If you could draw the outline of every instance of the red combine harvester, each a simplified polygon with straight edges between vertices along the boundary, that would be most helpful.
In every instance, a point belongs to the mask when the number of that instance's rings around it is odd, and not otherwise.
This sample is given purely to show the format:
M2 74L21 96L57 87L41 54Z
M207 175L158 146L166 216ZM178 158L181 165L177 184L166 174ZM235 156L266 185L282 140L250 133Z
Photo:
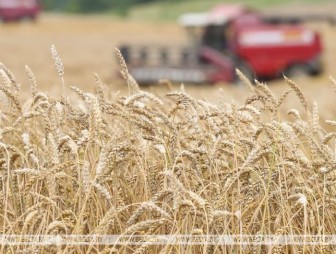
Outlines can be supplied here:
M31 20L35 20L40 11L40 5L38 0L0 0L0 19L3 21L15 21L28 19Z
M316 20L330 18L323 16L288 17L266 17L243 6L235 6L221 5L206 13L191 13L180 16L179 22L185 27L192 42L190 46L181 48L161 46L122 45L120 48L132 75L141 84L155 83L160 79L168 79L173 82L198 83L234 82L237 78L234 69L239 68L249 78L261 78L265 79L276 78L284 74L291 76L299 74L316 75L322 72L321 55L323 51L319 34L309 28L303 27L300 23L305 20Z

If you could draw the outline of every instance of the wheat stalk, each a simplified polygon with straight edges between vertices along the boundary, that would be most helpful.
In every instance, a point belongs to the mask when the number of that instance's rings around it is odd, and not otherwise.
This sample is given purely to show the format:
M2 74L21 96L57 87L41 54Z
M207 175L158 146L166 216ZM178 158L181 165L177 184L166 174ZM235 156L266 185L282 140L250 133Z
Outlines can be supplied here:
M109 86L104 86L102 80L95 74L96 90L94 94L75 87L71 87L77 98L51 95L38 91L34 73L26 67L31 94L27 96L21 91L12 73L0 64L1 93L9 101L7 106L1 100L0 117L0 227L2 234L21 234L116 235L139 234L146 239L147 235L220 234L236 235L281 234L301 233L314 234L335 234L334 223L335 219L336 143L336 121L331 111L327 112L317 103L308 104L308 99L293 81L285 80L291 88L278 96L271 87L257 81L255 86L248 82L251 92L242 103L222 101L218 103L194 97L187 92L187 85L177 91L169 90L168 96L141 90L132 79L123 60L119 55L125 77L130 87L130 93L126 96L116 93L112 95ZM86 253L116 250L143 253L170 252L184 252L174 246L150 246L152 239L137 248L128 244L106 248L94 244L78 247L68 246L61 250ZM288 110L286 98L292 90L299 97L299 103ZM53 46L53 57L60 76L64 75L63 64ZM22 250L24 246L11 246L11 251L15 253ZM326 253L329 249L315 248L313 253ZM212 252L211 248L204 247L200 252ZM269 248L264 250L270 253L281 249ZM306 111L296 109L301 104ZM198 252L196 247L186 252ZM234 245L229 251L236 252Z

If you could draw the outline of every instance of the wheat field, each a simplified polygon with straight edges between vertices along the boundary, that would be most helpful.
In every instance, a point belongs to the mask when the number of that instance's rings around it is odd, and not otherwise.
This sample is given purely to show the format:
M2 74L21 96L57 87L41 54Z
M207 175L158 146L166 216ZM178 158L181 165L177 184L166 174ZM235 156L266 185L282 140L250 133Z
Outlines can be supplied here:
M335 234L336 194L335 184L336 154L336 119L321 117L318 103L307 99L303 92L295 82L284 77L282 81L288 87L282 95L276 96L268 86L257 81L252 83L237 71L245 85L245 97L242 103L233 101L217 104L191 96L183 85L177 89L166 82L167 93L163 95L142 90L130 75L118 49L116 54L120 62L121 73L128 88L126 95L111 91L95 73L95 92L88 92L66 83L66 70L55 46L51 46L51 53L58 82L59 97L42 91L30 66L25 67L30 96L22 96L21 87L11 70L1 63L0 70L1 77L0 146L0 229L2 235L219 235L232 235L243 234L252 235L323 234L328 235ZM249 246L193 245L149 245L154 238L141 245L104 245L90 244L86 246L62 245L36 246L22 244L18 246L1 245L0 253L335 253L335 247L326 245L308 246ZM333 112L336 83L331 77L328 97L330 110ZM289 99L295 102L295 107L287 109Z

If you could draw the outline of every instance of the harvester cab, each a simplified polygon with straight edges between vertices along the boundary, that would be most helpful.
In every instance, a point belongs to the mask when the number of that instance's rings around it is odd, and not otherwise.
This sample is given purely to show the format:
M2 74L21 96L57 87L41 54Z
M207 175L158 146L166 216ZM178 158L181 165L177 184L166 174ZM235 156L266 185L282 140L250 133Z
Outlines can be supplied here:
M186 28L187 32L192 40L197 42L201 45L208 46L217 50L222 51L227 49L232 38L234 30L240 25L248 26L262 22L259 15L242 6L229 6L225 5L223 6L219 6L207 13L189 13L182 15L179 19L179 23Z
M262 23L261 17L258 13L240 5L220 5L208 12L204 13L186 13L179 18L179 23L186 28L190 45L194 45L194 48L198 54L198 60L204 65L214 66L213 71L207 73L208 79L210 83L215 83L223 81L231 82L236 80L235 69L237 67L241 69L250 76L253 75L252 71L249 67L239 60L235 53L235 33L242 27L254 26Z

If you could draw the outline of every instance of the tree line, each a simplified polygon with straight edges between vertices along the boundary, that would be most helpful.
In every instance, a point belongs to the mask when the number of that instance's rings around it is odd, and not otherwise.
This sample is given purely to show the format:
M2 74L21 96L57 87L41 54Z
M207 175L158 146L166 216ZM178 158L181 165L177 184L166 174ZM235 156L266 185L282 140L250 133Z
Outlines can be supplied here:
M59 11L83 13L91 13L109 11L113 11L122 13L126 14L128 9L134 5L143 3L159 1L164 1L162 0L57 0L59 1L51 0L41 0L44 9L51 11Z

